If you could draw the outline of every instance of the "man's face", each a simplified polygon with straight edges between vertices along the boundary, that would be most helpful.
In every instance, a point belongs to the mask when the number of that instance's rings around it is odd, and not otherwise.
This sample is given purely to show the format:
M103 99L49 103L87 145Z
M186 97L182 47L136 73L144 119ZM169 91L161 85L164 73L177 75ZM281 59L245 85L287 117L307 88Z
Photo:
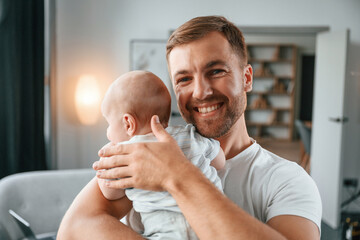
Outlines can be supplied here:
M250 66L243 67L238 57L233 51L226 38L221 34L217 32L213 32L200 39L193 42L175 47L170 53L168 57L170 73L180 112L186 121L195 125L199 133L207 137L217 138L227 133L244 112L246 105L246 92L251 90L252 75L252 70Z

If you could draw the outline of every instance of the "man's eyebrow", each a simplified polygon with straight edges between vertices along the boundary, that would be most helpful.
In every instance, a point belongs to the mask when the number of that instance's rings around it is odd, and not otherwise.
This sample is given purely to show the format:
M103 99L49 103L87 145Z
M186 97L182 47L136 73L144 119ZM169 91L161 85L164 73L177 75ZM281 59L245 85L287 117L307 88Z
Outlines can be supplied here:
M206 64L205 69L210 68L216 65L220 65L228 67L226 66L228 66L224 61L220 60L213 60L215 61L210 61L210 62Z
M181 70L177 71L174 75L174 78L179 75L183 75L188 73L188 71L186 70Z

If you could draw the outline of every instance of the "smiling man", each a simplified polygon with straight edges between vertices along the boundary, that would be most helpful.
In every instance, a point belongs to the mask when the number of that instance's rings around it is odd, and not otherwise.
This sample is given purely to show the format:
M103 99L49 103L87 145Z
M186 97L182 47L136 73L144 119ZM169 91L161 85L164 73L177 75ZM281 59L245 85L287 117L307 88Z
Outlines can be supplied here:
M95 170L110 169L98 173L98 178L121 178L120 180L110 181L109 185L114 188L127 188L132 187L156 191L168 191L175 199L184 215L199 238L204 239L320 239L321 201L316 185L303 169L296 164L281 158L267 151L249 137L246 128L244 114L246 106L246 93L252 89L252 68L247 62L245 41L239 29L225 18L216 16L194 18L181 26L169 38L167 46L168 67L181 114L186 121L195 125L198 132L204 136L219 140L227 159L225 167L218 172L223 184L225 196L218 191L184 156L174 141L159 124L155 116L152 120L152 129L159 142L127 145L107 146L98 152L102 159L94 164ZM59 231L60 238L113 239L111 238L136 239L141 237L117 220L123 216L131 209L131 203L125 198L112 202L105 200L101 195L94 178L77 197L64 218Z

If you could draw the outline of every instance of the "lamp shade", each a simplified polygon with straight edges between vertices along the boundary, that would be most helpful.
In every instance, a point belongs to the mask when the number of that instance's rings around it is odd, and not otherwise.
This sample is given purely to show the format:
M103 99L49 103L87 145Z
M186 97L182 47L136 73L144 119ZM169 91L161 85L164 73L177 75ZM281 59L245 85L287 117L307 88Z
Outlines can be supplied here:
M96 123L98 119L100 110L100 92L98 82L94 76L90 75L84 75L79 78L76 88L75 95L75 103L77 115L80 122L85 125L91 125Z

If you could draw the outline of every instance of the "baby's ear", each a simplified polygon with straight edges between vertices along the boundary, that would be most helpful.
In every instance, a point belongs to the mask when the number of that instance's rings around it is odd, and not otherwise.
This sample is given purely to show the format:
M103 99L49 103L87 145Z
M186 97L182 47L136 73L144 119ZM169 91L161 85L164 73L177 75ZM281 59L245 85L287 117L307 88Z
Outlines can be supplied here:
M134 135L136 131L137 125L136 120L131 114L127 113L126 112L123 116L123 125L129 137L135 136Z

